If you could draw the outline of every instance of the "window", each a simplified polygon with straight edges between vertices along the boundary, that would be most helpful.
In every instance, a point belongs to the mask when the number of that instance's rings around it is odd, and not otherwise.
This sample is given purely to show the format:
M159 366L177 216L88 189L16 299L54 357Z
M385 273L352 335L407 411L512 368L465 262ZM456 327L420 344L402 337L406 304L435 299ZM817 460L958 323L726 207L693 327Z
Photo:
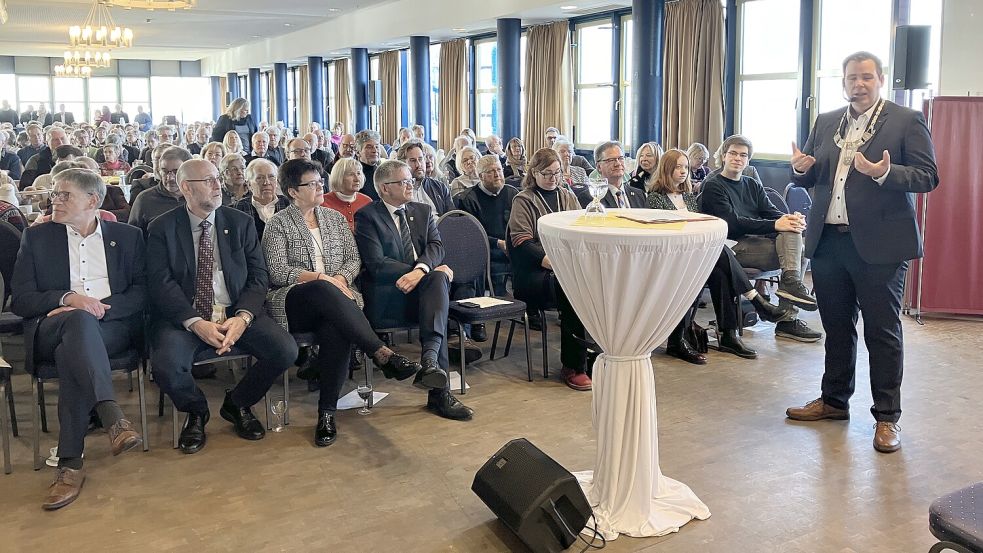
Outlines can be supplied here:
M369 128L377 131L381 130L379 115L381 104L381 98L375 98L375 102L372 103L374 92L367 91L367 101L369 104ZM379 80L379 55L370 56L369 67L369 85L371 89L376 84L373 82Z
M344 63L343 59L341 62L332 62L328 64L326 75L327 83L326 81L327 108L325 117L328 125L332 127L338 120L338 113L336 105L336 97L334 88L336 76L335 69L337 63ZM348 133L347 128L343 132Z
M892 35L891 18L892 0L867 0L860 2L853 0L822 0L818 33L818 62L816 94L818 101L818 110L815 114L826 112L844 105L842 82L842 61L847 55L860 50L866 50L878 56L885 65L884 72L890 76L889 64ZM890 83L886 82L881 92L885 97L890 91Z
M476 132L480 140L492 134L498 134L498 130L497 63L497 41L495 37L475 42L475 58L474 63L476 107Z
M88 79L88 95L90 111L100 111L104 106L109 108L110 112L114 110L115 106L119 101L118 90L118 79L114 77L93 77Z
M142 106L145 111L150 105L150 82L149 78L120 78L121 98L122 109L129 115L131 123L138 112L137 108Z
M591 148L600 143L611 138L611 108L614 103L615 84L612 80L613 30L610 21L583 24L577 28L576 115L575 140L577 147Z
M626 145L626 149L637 149L640 144L631 144L633 128L632 124L633 106L631 85L632 81L632 72L633 54L632 50L633 30L633 23L630 16L624 16L622 20L622 55L620 100L618 106L619 125L621 141ZM660 137L644 137L647 140L660 142Z
M278 118L283 120L287 129L296 129L300 127L298 119L297 101L298 97L297 92L298 85L297 80L299 77L298 73L299 69L295 67L288 70L287 81L287 114L278 114Z
M247 76L243 75L238 75L237 78L239 94L239 97L248 98L248 81Z
M32 106L35 111L40 104L44 103L50 113L51 82L51 78L46 76L22 76L17 78L17 82L18 102L19 106L18 111L22 112L27 110L28 106Z
M785 0L744 0L739 7L739 43L736 130L754 142L755 157L788 157L789 145L797 137L797 103L800 92L798 69L799 35L799 3Z
M174 116L181 123L212 120L211 89L211 80L206 77L150 77L152 103L151 108L151 114L154 121L160 121L167 116Z
M429 135L434 141L439 135L439 113L440 109L439 104L439 72L440 50L440 43L430 45L430 56L431 104L431 119L430 123L431 129Z
M77 122L87 119L88 114L85 108L85 102L84 94L85 84L83 79L79 78L69 78L55 78L53 82L54 98L53 113L59 113L61 104L65 104L65 110L73 114Z

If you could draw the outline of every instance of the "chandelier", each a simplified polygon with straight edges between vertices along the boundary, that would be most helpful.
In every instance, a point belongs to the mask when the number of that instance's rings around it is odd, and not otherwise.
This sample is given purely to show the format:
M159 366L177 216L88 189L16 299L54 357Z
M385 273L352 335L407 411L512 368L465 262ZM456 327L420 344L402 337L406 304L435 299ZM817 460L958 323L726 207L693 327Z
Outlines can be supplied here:
M92 71L91 67L85 66L57 65L54 67L55 77L87 78L91 76Z
M82 51L77 49L70 51L64 51L64 64L67 66L90 67L100 67L104 68L110 66L111 56L108 51L92 51L88 50Z
M123 48L132 46L134 35L130 28L121 28L114 23L108 7L99 0L95 0L82 26L75 25L69 28L69 42L72 47L90 47Z
M187 10L195 7L198 0L100 0L106 5L118 7L128 10L135 8L149 10L149 11L162 10L175 11L179 9Z

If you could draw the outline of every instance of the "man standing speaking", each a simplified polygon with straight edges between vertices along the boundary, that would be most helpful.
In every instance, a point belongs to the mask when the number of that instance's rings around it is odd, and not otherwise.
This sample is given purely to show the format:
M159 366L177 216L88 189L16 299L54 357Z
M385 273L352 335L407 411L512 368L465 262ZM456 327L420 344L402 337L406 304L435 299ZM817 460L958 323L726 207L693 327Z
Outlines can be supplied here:
M873 443L875 450L889 454L900 449L901 386L903 367L903 345L900 312L907 261L924 255L915 215L914 194L931 192L939 183L931 138L922 114L882 99L880 93L884 80L882 62L870 52L856 52L843 61L843 87L850 106L820 115L802 151L794 144L791 160L795 185L814 189L814 202L807 225L805 253L811 260L816 299L827 335L822 396L802 407L789 408L786 415L793 420L849 419L848 401L854 391L857 343L856 324L859 310L864 320L864 337L869 353L870 378L873 400L871 412L876 422Z

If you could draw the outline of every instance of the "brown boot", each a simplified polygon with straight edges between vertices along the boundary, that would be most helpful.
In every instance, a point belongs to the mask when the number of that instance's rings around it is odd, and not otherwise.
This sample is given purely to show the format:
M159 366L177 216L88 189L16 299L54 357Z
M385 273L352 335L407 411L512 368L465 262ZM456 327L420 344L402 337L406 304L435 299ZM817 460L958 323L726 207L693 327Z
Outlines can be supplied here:
M896 423L882 421L878 421L875 425L875 434L873 440L874 449L883 453L891 453L901 449L900 428Z
M49 487L48 495L42 506L44 510L56 510L69 504L75 500L78 496L85 479L85 472L84 468L78 470L65 467L58 467L55 479Z
M114 456L142 445L143 441L139 434L135 431L131 422L125 419L121 419L109 428L108 434L111 444L111 451Z
M849 411L845 409L839 409L824 403L820 397L801 407L791 407L787 409L786 414L788 418L800 421L816 421L825 419L838 420L849 420Z

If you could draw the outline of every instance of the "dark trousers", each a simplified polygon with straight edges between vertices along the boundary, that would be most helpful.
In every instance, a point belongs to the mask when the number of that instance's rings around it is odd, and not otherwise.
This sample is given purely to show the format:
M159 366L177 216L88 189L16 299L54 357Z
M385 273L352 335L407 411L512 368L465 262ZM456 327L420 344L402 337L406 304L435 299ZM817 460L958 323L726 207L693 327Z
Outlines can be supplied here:
M707 285L709 289L715 313L718 330L737 330L741 326L739 297L752 289L743 268L732 250L724 246L708 278Z
M900 396L903 368L903 342L900 312L907 262L887 264L869 264L860 258L850 234L837 232L836 227L825 226L812 261L812 270L818 307L826 333L825 350L825 371L822 381L822 400L833 407L846 409L855 387L858 309L864 320L864 338L869 354L870 378L873 401L871 412L877 421L897 422L901 414Z
M568 299L558 281L554 278L554 290L558 309L561 334L560 351L563 366L574 370L579 373L586 372L586 334L584 326Z
M129 319L104 322L85 311L76 309L43 319L38 327L36 337L36 359L43 361L54 361L57 367L59 381L58 414L60 428L58 446L59 456L67 458L81 457L90 412L98 402L115 399L112 384L109 357L126 351L140 331L141 321Z
M447 370L449 366L447 343L447 332L450 291L450 282L446 274L440 271L431 271L422 278L414 290L406 295L406 308L405 315L409 321L418 321L421 345L423 350L436 349L438 366L442 369ZM398 289L394 289L394 293L400 293Z
M352 347L356 345L371 356L385 345L373 331L371 325L355 302L347 297L334 285L321 279L293 286L286 296L285 304L290 330L296 332L312 332L316 335L319 352L315 364L319 372L320 384L319 410L336 411L338 398L348 376Z
M207 399L195 382L190 370L196 357L203 351L215 349L182 327L165 322L155 324L151 332L152 341L151 356L153 375L161 390L169 396L179 411L203 414L208 411ZM297 344L289 334L264 313L257 313L252 323L235 344L235 349L251 355L257 359L237 385L232 389L231 401L238 407L250 407L262 399L277 379L297 358Z

